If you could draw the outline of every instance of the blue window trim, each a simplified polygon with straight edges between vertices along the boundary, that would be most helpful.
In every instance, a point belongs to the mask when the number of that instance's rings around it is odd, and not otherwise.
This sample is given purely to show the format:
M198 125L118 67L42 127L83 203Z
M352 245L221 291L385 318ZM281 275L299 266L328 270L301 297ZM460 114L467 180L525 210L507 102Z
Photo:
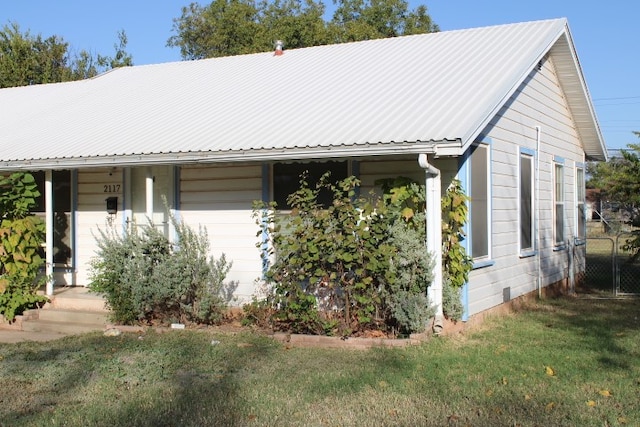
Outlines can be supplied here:
M474 270L492 266L496 264L495 260L487 259L486 260L482 260L474 261L473 264L472 269Z
M484 145L488 146L488 179L487 183L488 187L488 207L489 213L488 217L489 249L489 256L491 256L491 249L492 243L491 228L492 219L491 215L492 211L492 196L491 192L492 186L492 162L493 150L491 149L492 139L485 135L480 135L474 143L474 145ZM469 190L471 186L469 169L471 165L469 161L472 148L470 146L459 159L458 166L458 179L465 194L469 195ZM461 301L463 308L463 312L461 320L465 322L469 320L469 283L467 282L461 287ZM469 216L463 230L467 238L462 240L462 245L466 253L470 254L471 242L472 237L469 232L469 225L471 221L471 214L469 211ZM489 267L495 264L495 261L483 258L473 262L472 269Z
M574 245L577 246L582 246L586 245L586 238L580 238L576 237L575 239L574 237Z
M582 237L574 236L574 245L579 246L586 245L587 228L586 213L586 190L585 186L586 180L586 168L584 163L580 162L576 162L574 169L574 186L577 188L574 188L574 194L577 195L578 193L577 182L577 173L578 169L582 169L582 176L583 196L582 204L583 214L585 218L584 222L584 226L582 230ZM578 226L579 222L578 217L580 213L578 211L578 201L576 196L576 200L574 200L576 212L576 216L574 220L575 224L576 234L578 231Z
M527 258L532 257L538 255L538 251L534 249L532 250L520 251L519 257L522 258Z
M537 255L537 252L536 224L536 203L538 202L535 198L536 185L535 178L536 150L523 147L520 147L518 158L518 223L521 227L520 221L521 209L520 202L520 190L519 179L522 168L521 167L522 155L530 156L532 160L532 174L531 178L533 182L532 189L532 197L533 201L531 206L532 210L531 224L532 232L532 247L528 249L521 249L520 233L518 233L518 242L519 258L525 258Z
M533 149L526 148L524 147L520 147L520 153L534 157L535 157L536 151Z
M556 241L556 235L557 231L555 227L556 220L555 215L556 209L556 202L557 202L555 193L556 181L555 169L556 165L560 165L562 168L562 190L563 215L562 228L563 226L562 234L565 235L566 226L564 217L566 217L567 202L566 197L566 182L565 159L558 156L554 156L552 174L553 172L553 178L552 182L553 186L553 224L553 237L554 245L553 250L554 252L566 250L566 241L560 242Z

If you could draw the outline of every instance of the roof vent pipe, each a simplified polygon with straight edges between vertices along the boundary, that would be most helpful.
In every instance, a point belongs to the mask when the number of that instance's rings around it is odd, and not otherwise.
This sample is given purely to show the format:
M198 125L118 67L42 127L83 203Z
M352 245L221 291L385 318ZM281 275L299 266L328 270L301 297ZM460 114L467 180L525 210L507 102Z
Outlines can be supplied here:
M275 43L275 49L274 56L279 56L283 54L283 41L279 40L278 39Z

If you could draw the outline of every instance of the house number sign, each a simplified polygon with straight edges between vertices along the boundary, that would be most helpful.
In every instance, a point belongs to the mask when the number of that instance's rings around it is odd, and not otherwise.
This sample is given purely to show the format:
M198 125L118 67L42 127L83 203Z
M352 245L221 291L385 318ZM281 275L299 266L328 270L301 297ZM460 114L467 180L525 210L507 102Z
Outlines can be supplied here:
M121 184L104 184L103 187L103 192L106 193L118 193L120 192Z

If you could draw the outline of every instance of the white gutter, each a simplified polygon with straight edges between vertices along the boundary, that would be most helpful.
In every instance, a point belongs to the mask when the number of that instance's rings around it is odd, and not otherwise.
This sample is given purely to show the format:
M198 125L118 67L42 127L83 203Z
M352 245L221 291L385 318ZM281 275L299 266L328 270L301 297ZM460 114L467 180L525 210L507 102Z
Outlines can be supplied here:
M173 164L231 162L304 160L309 159L350 157L377 156L404 154L435 153L435 142L414 142L392 143L381 145L364 144L352 146L326 146L303 149L290 149L284 148L241 150L163 153L65 158L39 159L20 159L0 161L0 171L63 169L68 169L88 167L143 166L154 164Z
M428 297L431 304L435 311L435 317L433 325L433 331L436 335L442 332L444 319L443 306L442 241L441 188L441 175L439 170L429 163L427 154L419 154L418 160L419 166L425 170L426 198L426 241L427 251L433 255L434 259L434 263L433 280L428 289Z
M535 191L536 195L534 200L535 206L535 222L534 231L536 242L537 263L536 282L538 294L538 298L541 298L542 294L542 282L541 284L542 276L541 268L540 225L540 160L541 130L541 126L536 126L536 148L535 183Z

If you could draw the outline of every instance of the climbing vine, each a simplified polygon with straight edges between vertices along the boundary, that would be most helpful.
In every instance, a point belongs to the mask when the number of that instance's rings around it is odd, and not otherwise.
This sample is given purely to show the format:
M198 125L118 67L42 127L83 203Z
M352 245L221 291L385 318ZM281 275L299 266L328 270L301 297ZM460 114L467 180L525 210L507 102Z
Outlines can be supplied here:
M37 281L39 271L44 262L40 252L44 234L44 224L39 218L31 214L30 210L36 205L36 198L40 195L34 178L31 174L19 172L6 176L0 176L0 260L0 314L10 321L27 309L35 307L37 304L45 302L47 298L36 293L37 289L43 280Z
M454 288L461 288L468 280L468 276L472 266L471 258L467 255L464 246L461 244L465 237L464 227L467 221L468 208L466 203L470 200L463 190L460 181L453 180L442 199L442 238L443 250L442 254L443 270L446 278Z

